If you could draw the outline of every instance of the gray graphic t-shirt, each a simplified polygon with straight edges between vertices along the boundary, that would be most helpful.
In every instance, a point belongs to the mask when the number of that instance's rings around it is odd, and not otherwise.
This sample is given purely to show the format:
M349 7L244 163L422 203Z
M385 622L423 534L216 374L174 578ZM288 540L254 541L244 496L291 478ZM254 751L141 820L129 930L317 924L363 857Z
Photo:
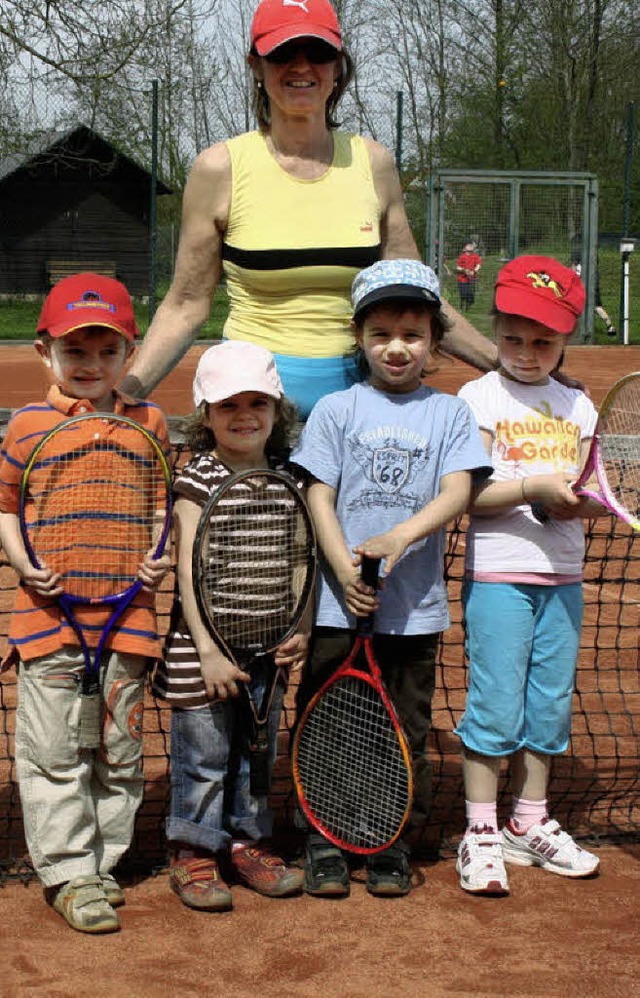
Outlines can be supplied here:
M469 407L461 400L424 386L409 394L386 394L363 383L322 398L313 409L292 459L337 492L336 512L349 548L408 519L438 495L441 476L460 471L491 471L486 453ZM419 634L439 632L450 624L443 573L445 531L441 530L412 546L386 579L376 620L376 632L393 634ZM324 565L318 589L317 625L351 628L355 622L345 607L340 587L328 566Z

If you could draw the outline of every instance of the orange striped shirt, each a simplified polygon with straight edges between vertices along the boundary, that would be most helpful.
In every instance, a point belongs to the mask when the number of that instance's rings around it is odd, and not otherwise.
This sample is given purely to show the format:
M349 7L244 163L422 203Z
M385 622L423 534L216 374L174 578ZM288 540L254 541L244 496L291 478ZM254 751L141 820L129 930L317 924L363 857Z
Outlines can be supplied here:
M69 417L96 411L89 401L69 398L56 386L52 386L45 402L29 405L16 412L10 422L0 455L0 512L19 514L19 486L25 466L34 448L49 431ZM28 586L19 585L9 628L9 643L23 660L49 655L69 644L78 645L77 637L54 599L41 596ZM141 589L106 641L109 649L156 658L162 652L157 630L154 594ZM115 412L133 419L156 436L165 454L169 457L170 443L164 416L156 404L136 400L116 392ZM73 610L89 646L96 647L103 627L113 610L100 606L78 606ZM28 496L24 512L29 516Z

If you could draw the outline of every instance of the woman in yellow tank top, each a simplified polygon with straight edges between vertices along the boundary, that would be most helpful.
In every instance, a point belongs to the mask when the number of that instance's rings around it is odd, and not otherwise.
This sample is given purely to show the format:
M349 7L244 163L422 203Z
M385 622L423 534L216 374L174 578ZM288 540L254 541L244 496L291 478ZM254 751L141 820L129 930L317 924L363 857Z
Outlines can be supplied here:
M174 279L123 385L131 394L146 395L174 367L208 317L213 293L224 273L231 303L224 337L260 343L274 353L287 397L296 402L303 418L320 395L347 387L359 378L350 352L350 286L357 271L381 258L420 257L405 212L399 178L390 152L373 140L337 131L336 109L352 75L352 62L343 47L339 22L329 0L261 0L252 21L249 62L254 82L254 101L259 129L205 149L195 160L184 192L181 234ZM494 345L451 309L454 324L445 347L451 353L486 371L493 366Z

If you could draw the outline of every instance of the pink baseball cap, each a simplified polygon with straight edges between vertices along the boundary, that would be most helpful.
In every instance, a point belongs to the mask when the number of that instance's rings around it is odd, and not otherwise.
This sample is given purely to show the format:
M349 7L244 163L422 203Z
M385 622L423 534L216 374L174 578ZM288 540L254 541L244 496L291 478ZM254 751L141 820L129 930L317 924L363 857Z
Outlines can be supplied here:
M193 397L196 408L204 401L211 403L222 401L242 392L252 391L261 393L276 399L283 398L284 392L273 356L267 349L249 342L238 340L227 340L210 348L203 353L198 363L193 384Z
M90 326L100 326L112 329L133 341L139 333L130 296L125 286L116 279L89 272L83 272L63 278L51 290L44 301L37 327L37 333L46 332L53 338L61 337L72 331Z
M262 0L255 12L251 26L250 39L251 47L261 56L268 55L279 46L291 40L302 37L311 37L323 40L338 51L342 51L342 38L340 25L335 11L329 0Z
M568 335L574 331L578 319L584 310L586 298L585 288L578 274L570 268L549 257L525 255L513 259L499 271L496 282L495 305L499 312L521 316L537 322L558 333Z

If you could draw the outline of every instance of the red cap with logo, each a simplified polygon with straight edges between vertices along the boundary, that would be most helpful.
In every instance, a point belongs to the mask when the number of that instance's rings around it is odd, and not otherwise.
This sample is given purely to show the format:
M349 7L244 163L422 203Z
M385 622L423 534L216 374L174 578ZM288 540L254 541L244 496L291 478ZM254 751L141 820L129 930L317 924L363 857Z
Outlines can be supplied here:
M334 7L326 0L262 0L255 12L252 23L250 36L251 46L260 56L268 55L279 46L293 39L303 37L311 37L323 40L338 51L342 51L342 41L340 25Z
M575 271L552 258L543 256L525 255L513 259L499 271L496 282L495 305L498 312L516 315L536 321L557 333L569 335L574 331L578 319L584 310L586 298L584 285Z
M37 332L47 332L51 337L59 338L74 330L92 326L100 326L112 329L133 341L139 333L136 322L131 298L125 286L116 279L89 272L84 272L64 278L53 287L44 302L37 326Z

